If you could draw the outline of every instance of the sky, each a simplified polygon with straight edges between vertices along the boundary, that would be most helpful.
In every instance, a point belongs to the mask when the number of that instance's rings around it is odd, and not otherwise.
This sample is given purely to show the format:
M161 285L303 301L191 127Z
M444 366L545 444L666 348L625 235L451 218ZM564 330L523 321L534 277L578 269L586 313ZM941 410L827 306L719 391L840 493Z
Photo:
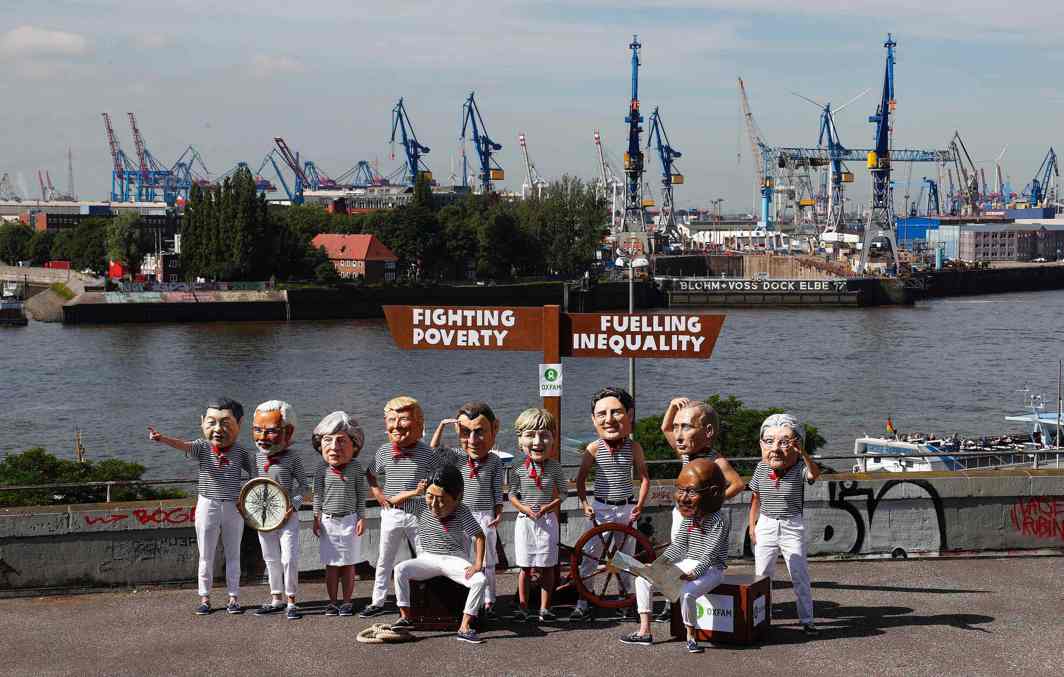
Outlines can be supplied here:
M320 0L306 4L259 0L7 0L7 27L0 29L0 166L24 192L37 194L36 171L47 168L57 188L66 190L66 148L73 153L75 190L83 200L108 197L111 159L100 113L109 112L124 150L135 155L125 113L133 110L149 150L168 165L192 144L215 176L244 161L256 168L278 137L333 176L369 159L386 175L401 163L401 147L389 145L392 107L401 96L421 142L432 149L425 159L437 179L446 183L458 156L461 104L473 90L490 136L505 147L496 157L506 171L505 188L518 190L525 174L517 137L525 132L532 161L546 179L572 174L589 180L599 173L592 133L598 128L618 171L625 144L632 34L642 42L639 94L645 116L657 105L686 182L675 189L677 206L709 208L711 199L724 198L724 211L749 211L755 202L754 173L735 80L743 77L755 119L770 146L816 146L820 111L791 92L838 106L868 88L873 90L838 114L836 121L842 143L852 149L872 146L873 127L867 121L880 99L888 30L897 41L895 147L944 148L958 129L973 156L992 176L993 161L1005 149L1002 163L1017 191L1033 177L1049 146L1062 144L1064 2L1031 0L1008 6L989 0L894 0L888 3L859 0L694 0L562 1L393 0L386 2ZM933 166L894 166L899 195L910 179L914 195ZM854 166L856 199L868 194L867 171ZM650 184L657 185L659 166L650 164Z

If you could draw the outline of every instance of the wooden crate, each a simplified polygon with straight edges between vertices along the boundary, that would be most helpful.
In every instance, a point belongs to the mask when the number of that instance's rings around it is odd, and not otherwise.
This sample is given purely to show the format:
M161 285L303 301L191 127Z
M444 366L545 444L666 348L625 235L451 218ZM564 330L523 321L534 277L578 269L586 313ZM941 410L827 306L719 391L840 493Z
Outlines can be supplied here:
M411 582L411 616L418 629L435 630L457 630L460 624L468 592L468 588L445 577L439 576L434 578Z
M744 644L751 644L762 640L768 631L771 620L771 581L767 576L739 575L725 575L722 583L707 594L697 600L699 611L697 638L702 641ZM686 629L683 623L679 604L673 604L670 627L673 637L681 640L686 638Z

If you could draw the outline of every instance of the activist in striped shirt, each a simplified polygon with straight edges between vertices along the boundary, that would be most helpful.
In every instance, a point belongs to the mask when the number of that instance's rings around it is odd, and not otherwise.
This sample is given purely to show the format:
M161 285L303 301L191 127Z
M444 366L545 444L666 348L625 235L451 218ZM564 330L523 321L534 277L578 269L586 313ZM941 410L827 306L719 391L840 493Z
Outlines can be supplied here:
M205 616L212 611L209 600L209 592L213 582L213 564L219 536L224 546L227 590L229 596L226 611L232 614L244 613L239 603L240 561L240 546L245 523L236 505L245 476L254 477L256 473L253 455L237 443L244 411L242 405L234 400L223 397L209 401L201 421L202 439L188 441L163 435L152 427L148 427L149 439L182 451L198 463L198 493L195 517L195 528L199 553L198 576L200 603L194 613Z
M267 571L272 599L255 611L256 615L265 615L286 610L286 619L297 620L302 617L296 606L300 544L299 535L300 528L298 512L308 487L302 460L297 452L290 449L295 430L295 411L289 403L278 400L262 402L255 410L252 425L252 436L256 446L256 465L259 476L269 478L278 483L289 498L291 507L281 526L271 531L258 531L258 537ZM282 594L287 595L287 605L283 602Z
M687 629L686 651L699 654L702 650L697 643L695 632L697 613L696 600L717 586L723 580L729 541L730 521L720 510L726 483L719 467L708 459L698 458L686 465L677 478L674 499L682 518L681 527L677 536L661 555L661 559L673 563L682 573L683 588L679 601L683 622ZM651 644L650 620L653 584L642 576L635 579L636 594L640 625L638 631L620 638L624 644Z
M514 616L519 620L530 620L529 589L532 582L538 580L541 592L538 616L541 622L556 620L550 606L555 584L555 568L559 555L559 508L567 495L567 483L561 463L548 457L555 442L557 426L553 415L545 409L533 408L521 412L514 424L518 447L524 454L523 462L511 469L509 499L518 514L514 528L516 563L521 569L518 580L519 607Z
M366 472L356 458L364 445L364 432L356 420L344 411L335 411L323 418L313 431L312 442L324 461L316 471L314 483L314 519L313 532L319 539L320 558L326 571L326 586L331 601L324 612L326 616L353 616L354 567L361 559L361 539L364 532L367 488ZM337 606L337 594L341 583L343 590L343 601Z
M582 509L588 518L599 524L607 523L634 524L641 514L648 494L650 484L642 447L630 439L634 416L635 401L623 388L606 387L592 395L592 421L599 438L587 445L576 478L576 488ZM581 564L581 575L586 578L596 566L603 543L601 539L593 539L587 546ZM587 601L581 598L569 620L581 623L590 619ZM588 502L586 492L586 479L593 467L595 471L593 504ZM621 548L630 555L634 551L635 539L626 539ZM633 482L633 471L641 482L636 497ZM621 574L626 588L630 580L628 574Z
M487 581L482 571L484 559L485 537L482 529L466 505L460 503L464 486L462 474L454 465L446 465L433 473L429 480L419 483L415 496L409 500L416 522L421 544L417 557L400 563L395 569L395 583L397 602L401 618L392 628L409 628L413 626L410 609L410 581L429 579L438 576L445 576L469 589L457 638L470 643L483 643L470 624L479 613ZM469 543L472 542L474 555L471 563L468 558Z
M460 407L455 418L442 420L433 435L430 444L445 462L455 464L463 474L465 487L462 499L484 531L486 540L485 549L484 572L488 582L485 592L482 618L495 619L493 606L496 598L495 566L497 562L497 526L502 516L503 500L502 490L505 468L500 457L492 452L500 424L493 410L485 401L470 401ZM461 448L440 448L444 431L453 425Z
M762 456L749 486L753 493L749 515L749 533L755 556L755 574L772 577L777 557L782 553L789 571L797 600L799 619L805 633L811 637L819 633L814 623L810 580L808 571L803 510L805 482L813 483L820 475L820 468L809 456L805 448L805 428L793 415L775 414L765 419L760 428L760 444Z

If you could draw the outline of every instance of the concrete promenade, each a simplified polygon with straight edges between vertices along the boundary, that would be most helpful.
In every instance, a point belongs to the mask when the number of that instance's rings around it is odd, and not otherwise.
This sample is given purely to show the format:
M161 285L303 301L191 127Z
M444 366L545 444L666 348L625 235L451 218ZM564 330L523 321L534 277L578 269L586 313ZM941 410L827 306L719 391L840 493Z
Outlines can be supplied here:
M323 617L324 586L317 581L302 586L307 616L292 623L280 617L230 616L221 611L202 618L191 614L197 597L193 588L151 588L79 595L0 600L0 634L3 638L2 674L352 675L592 675L679 675L684 674L819 675L1059 675L1064 654L1064 557L985 557L855 561L815 560L811 563L816 618L822 636L809 640L798 630L794 599L781 561L774 593L774 620L768 641L758 646L709 648L702 655L688 655L678 642L668 641L666 625L655 624L655 647L622 646L616 639L636 626L607 620L571 630L564 621L547 626L502 622L483 633L488 642L477 647L455 641L448 632L420 632L416 643L390 646L356 644L354 635L372 621ZM249 610L267 597L264 586L244 587L242 602ZM500 575L501 606L508 607L516 576ZM750 560L734 560L729 573L749 572ZM371 583L359 581L356 601L365 603ZM224 602L224 590L216 588L214 605Z

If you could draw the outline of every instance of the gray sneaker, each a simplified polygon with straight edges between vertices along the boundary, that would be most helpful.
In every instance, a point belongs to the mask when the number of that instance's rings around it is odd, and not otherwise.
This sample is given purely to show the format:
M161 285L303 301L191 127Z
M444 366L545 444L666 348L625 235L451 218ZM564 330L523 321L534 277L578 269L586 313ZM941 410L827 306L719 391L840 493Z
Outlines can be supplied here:
M475 630L470 629L466 631L458 631L455 638L459 641L475 644L480 644L484 643L484 640L480 638Z
M573 623L584 623L589 622L593 619L589 610L578 606L573 611L568 618L568 622Z
M637 632L634 632L630 634L622 636L619 640L623 643L632 645L651 646L653 643L652 635L642 635Z
M244 613L244 609L240 606L239 602L235 600L231 600L226 607L226 613L236 615Z

